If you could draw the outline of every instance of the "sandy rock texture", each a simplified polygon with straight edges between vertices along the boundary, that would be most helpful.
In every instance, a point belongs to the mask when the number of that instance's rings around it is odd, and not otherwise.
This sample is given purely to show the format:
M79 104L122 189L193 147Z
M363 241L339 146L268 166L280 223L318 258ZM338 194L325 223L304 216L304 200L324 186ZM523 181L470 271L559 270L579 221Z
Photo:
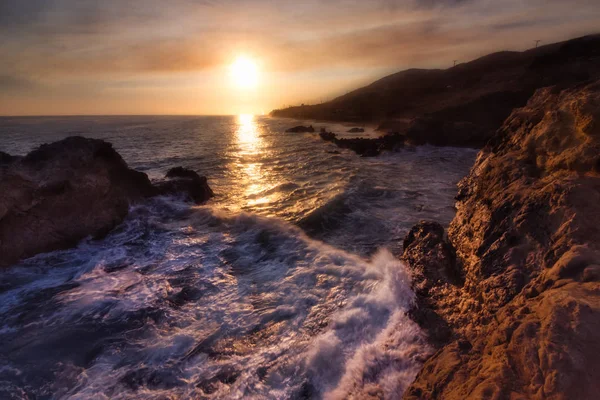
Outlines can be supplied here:
M407 399L596 399L600 392L600 230L600 81L561 90L555 87L538 90L525 107L515 110L481 153L470 173L459 185L457 213L445 237L439 228L420 223L406 239L404 258L414 271L414 282L419 304L413 316L430 334L439 351L431 357L405 395ZM435 335L441 328L448 328L444 335Z

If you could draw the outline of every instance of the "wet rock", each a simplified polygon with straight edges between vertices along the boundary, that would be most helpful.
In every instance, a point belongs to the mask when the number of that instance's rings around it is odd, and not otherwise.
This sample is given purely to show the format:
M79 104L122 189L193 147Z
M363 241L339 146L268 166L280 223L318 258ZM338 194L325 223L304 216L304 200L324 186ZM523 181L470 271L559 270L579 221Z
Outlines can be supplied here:
M362 128L355 127L350 129L346 132L351 133L363 133L364 131L364 129Z
M23 157L14 157L4 153L0 154L0 266L10 265L21 259L43 252L72 247L85 237L101 238L107 234L127 216L130 205L154 195L182 195L199 204L214 196L205 177L199 176L196 172L179 167L168 171L167 180L153 185L146 174L130 169L111 144L101 140L78 137L70 137L54 143L43 145Z
M441 305L439 300L455 290L455 286L462 284L462 274L458 265L454 248L445 236L443 227L435 222L422 221L412 228L405 238L403 245L404 249L402 258L411 270L413 288L417 296L417 301L415 305L410 311L410 317L426 330L431 343L439 347L450 340L452 333L448 323L440 316L440 312L436 307Z
M440 224L435 222L422 221L413 227L404 239L403 248L404 246L403 258L411 268L413 277L413 283L417 286L419 291L423 291L425 295L429 288L433 286L446 283L453 284L460 284L461 278L461 272L457 265L455 251L452 245L444 236L444 229Z
M127 214L129 205L153 194L154 189L146 174L131 170L109 143L100 140L71 137L55 143L43 145L22 158L14 159L4 168L0 168L0 265L9 265L21 259L39 253L72 246L87 235L101 236L121 222Z
M349 149L363 157L374 157L379 155L383 151L391 151L404 146L404 137L398 134L388 134L376 139L366 138L337 138L337 134L323 130L319 135L325 141L330 142L341 148Z
M313 133L316 131L315 130L312 125L310 126L297 126L287 129L286 132L291 133Z
M415 272L415 284L418 292L423 279L433 275L436 284L425 284L428 295L422 310L412 317L429 331L440 325L440 320L429 317L434 313L452 330L449 344L443 346L426 364L404 397L409 399L524 398L583 399L595 398L600 390L600 361L596 355L600 350L600 224L600 178L597 168L600 150L600 81L563 90L556 88L540 89L525 107L514 111L480 154L470 173L459 185L457 213L448 230L448 239L454 248L464 279L464 286L454 286L445 282L448 257L442 249L439 228L417 227L407 246L406 260Z
M167 180L155 183L159 195L183 195L189 200L199 204L204 203L215 195L207 182L207 178L198 174L197 172L181 167L176 167L169 170L166 175Z

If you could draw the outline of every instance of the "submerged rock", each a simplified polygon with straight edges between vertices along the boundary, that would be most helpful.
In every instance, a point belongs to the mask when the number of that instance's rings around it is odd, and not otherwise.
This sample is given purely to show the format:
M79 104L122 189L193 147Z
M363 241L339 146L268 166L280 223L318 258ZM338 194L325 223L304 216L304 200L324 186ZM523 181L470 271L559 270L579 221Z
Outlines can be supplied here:
M316 131L315 130L312 125L310 126L298 126L291 128L287 129L286 132L291 133L313 133Z
M152 185L146 174L129 168L126 163L110 144L101 140L78 137L70 137L54 143L42 145L24 157L12 157L2 153L0 163L0 266L10 265L21 259L43 252L71 247L86 236L102 237L126 218L130 204L158 194L170 194L182 191L195 201L202 201L213 195L204 178L187 172L188 177L179 177L157 186Z
M362 128L355 127L350 129L346 132L351 133L363 133L365 130Z
M425 365L414 383L404 395L408 399L523 398L585 399L597 397L600 387L600 305L600 200L600 81L562 91L555 88L540 89L524 108L515 110L481 153L470 173L459 185L457 214L448 231L449 244L444 244L438 232L420 229L408 243L404 258L416 272L415 284L418 294L425 276L428 297L414 319L428 329L427 324L439 326L439 320L433 322L421 316L433 313L451 328L450 343L441 348ZM450 243L455 248L465 285L454 285L445 281L452 258L445 249Z

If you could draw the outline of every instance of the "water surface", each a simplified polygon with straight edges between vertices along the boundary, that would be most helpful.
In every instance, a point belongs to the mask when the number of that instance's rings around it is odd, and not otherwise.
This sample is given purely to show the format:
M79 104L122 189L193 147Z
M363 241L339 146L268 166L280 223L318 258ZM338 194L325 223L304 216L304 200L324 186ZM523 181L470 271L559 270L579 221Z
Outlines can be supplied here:
M206 175L217 196L204 206L192 206L174 198L157 198L133 207L126 221L102 241L84 240L77 248L38 255L0 273L0 397L5 398L277 398L360 398L368 395L399 398L430 351L420 330L405 314L413 300L408 273L396 257L407 229L423 218L448 223L452 218L456 182L466 174L476 155L474 150L426 147L405 150L375 158L362 158L321 141L316 134L290 134L283 131L297 122L263 117L242 116L236 117L96 117L0 118L0 151L23 155L37 145L75 134L109 140L130 165L158 179L171 167L182 165ZM329 125L330 129L342 131L345 127Z

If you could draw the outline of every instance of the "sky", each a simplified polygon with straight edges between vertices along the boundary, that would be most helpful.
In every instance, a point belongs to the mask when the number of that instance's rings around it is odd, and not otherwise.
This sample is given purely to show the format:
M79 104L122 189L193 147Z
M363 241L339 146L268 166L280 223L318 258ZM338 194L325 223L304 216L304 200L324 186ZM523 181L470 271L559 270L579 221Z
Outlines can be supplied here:
M325 101L391 73L408 68L448 68L456 60L464 62L498 50L525 50L534 46L536 38L547 44L600 31L600 0L197 0L0 0L0 115L67 115L160 114L217 115L247 113L258 114L289 105ZM243 85L231 68L242 59L253 66L255 85Z

